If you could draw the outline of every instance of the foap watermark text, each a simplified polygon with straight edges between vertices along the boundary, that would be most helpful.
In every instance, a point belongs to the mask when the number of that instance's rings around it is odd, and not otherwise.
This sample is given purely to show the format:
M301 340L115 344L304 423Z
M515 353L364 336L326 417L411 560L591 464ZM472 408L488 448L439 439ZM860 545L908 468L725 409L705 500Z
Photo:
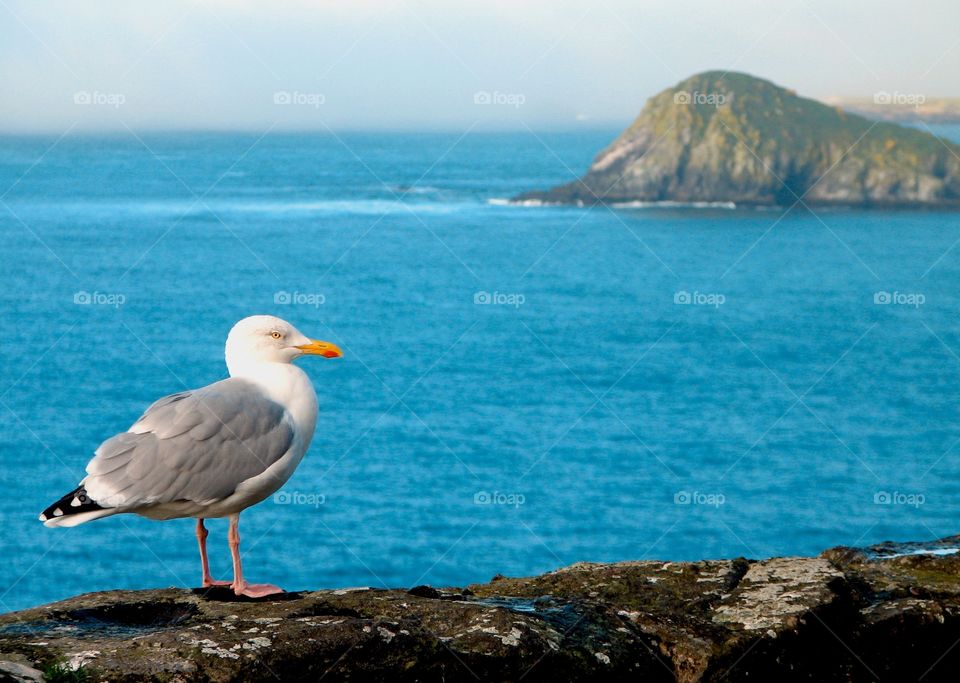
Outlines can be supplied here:
M691 491L682 490L674 493L674 503L678 505L697 505L713 507L717 508L725 503L725 495L718 492L711 492Z
M73 94L73 100L75 104L87 106L109 106L117 109L126 102L126 96L121 93L108 93L97 91L79 91Z
M490 105L511 106L517 109L524 104L526 100L525 96L521 93L506 93L498 91L476 91L473 96L474 105Z
M521 493L507 493L496 491L491 492L487 491L479 491L474 496L474 503L480 505L497 505L519 507L525 503L525 496Z
M720 293L706 293L697 291L691 292L683 290L674 293L674 303L680 305L712 306L718 308L726 302L726 298L724 294Z
M875 93L873 99L875 104L882 105L911 106L917 109L926 102L926 96L919 93L902 93L898 91L889 92L887 91L880 91Z
M918 507L925 503L925 494L917 492L886 491L882 490L875 493L873 499L874 504L881 505L903 506Z
M289 491L279 491L273 495L273 503L280 505L304 505L318 507L325 504L325 494L313 492Z
M325 303L326 299L324 294L316 292L303 292L295 291L291 292L282 290L274 293L274 303L278 305L300 305L313 306L317 308Z
M308 106L318 108L324 104L326 100L325 95L321 93L311 92L304 92L296 91L278 91L273 94L273 101L275 105L285 105Z
M674 103L678 105L708 105L718 108L726 103L728 99L727 95L723 93L713 92L702 93L697 91L692 92L686 91L679 91L674 94Z
M874 304L881 305L892 305L911 306L917 309L924 304L926 300L924 293L910 293L895 291L891 292L887 291L876 291L873 297Z
M74 293L73 298L73 303L77 305L96 305L111 306L118 308L126 303L126 296L121 293L112 293L95 291L91 292L82 290Z
M518 308L525 303L525 296L521 293L512 293L479 291L474 294L474 303L478 305L502 305L511 306Z

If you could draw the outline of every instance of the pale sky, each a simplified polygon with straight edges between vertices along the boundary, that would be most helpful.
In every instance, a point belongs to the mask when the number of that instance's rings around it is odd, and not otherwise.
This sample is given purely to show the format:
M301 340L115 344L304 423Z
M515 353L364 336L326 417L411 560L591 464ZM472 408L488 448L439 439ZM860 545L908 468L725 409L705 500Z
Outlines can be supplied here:
M960 97L960 2L956 0L722 0L313 0L272 1L236 0L90 1L0 0L0 131L63 131L67 129L285 129L464 129L468 127L563 128L627 123L637 114L646 98L694 73L709 69L747 71L809 96L870 96L877 91Z

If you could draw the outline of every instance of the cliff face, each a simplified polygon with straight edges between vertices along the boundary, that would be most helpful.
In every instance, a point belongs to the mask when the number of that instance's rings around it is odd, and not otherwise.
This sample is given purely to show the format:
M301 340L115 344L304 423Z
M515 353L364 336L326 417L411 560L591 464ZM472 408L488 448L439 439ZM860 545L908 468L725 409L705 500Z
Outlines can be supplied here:
M587 174L577 181L543 192L530 192L516 199L571 203L611 203L637 201L728 202L749 205L792 205L800 196L808 204L960 207L960 147L925 132L885 122L876 122L798 95L767 81L739 73L706 72L692 77L650 99L632 125L598 155Z
M491 583L441 591L423 586L408 591L359 589L291 593L282 600L237 601L227 589L122 591L96 593L0 617L0 680L221 681L295 680L488 681L768 681L814 680L821 681L955 681L960 657L960 573L960 554L909 554L911 547L880 546L864 550L836 548L814 558L746 559L676 563L652 561L575 565L534 578L495 578ZM926 551L958 547L960 536L925 545Z

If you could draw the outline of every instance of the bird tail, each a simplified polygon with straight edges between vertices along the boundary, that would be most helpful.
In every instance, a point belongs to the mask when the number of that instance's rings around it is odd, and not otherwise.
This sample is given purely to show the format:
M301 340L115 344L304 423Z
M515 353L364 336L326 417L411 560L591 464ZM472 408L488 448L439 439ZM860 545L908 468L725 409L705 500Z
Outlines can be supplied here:
M64 496L44 510L39 516L39 520L49 527L66 527L75 526L99 518L115 514L120 511L114 508L105 508L90 498L82 484L78 488Z

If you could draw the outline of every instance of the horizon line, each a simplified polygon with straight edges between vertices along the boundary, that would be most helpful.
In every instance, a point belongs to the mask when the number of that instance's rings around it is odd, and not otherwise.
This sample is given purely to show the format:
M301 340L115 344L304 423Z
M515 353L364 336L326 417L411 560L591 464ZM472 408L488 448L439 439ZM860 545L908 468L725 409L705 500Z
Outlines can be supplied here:
M61 135L65 137L127 135L132 133L155 134L252 134L261 135L284 134L320 134L325 135L359 133L449 134L548 132L552 133L601 132L624 129L632 123L632 119L624 121L597 121L556 124L516 125L486 125L477 123L462 125L425 125L365 126L361 125L316 127L312 126L225 126L170 126L88 127L79 128L74 124L65 128L47 127L5 127L0 123L0 135L9 137Z

